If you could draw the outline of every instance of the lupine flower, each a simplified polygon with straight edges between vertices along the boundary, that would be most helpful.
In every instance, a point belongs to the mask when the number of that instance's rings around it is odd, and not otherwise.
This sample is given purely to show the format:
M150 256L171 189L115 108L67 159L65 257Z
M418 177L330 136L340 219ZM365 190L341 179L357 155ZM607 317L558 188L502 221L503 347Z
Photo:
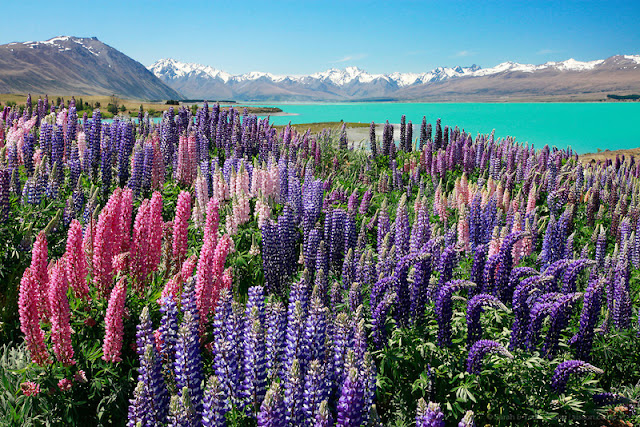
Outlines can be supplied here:
M566 389L568 381L571 375L576 374L584 374L588 373L603 374L602 370L586 362L578 360L570 360L560 363L555 370L551 382L551 388L558 393L563 393Z
M439 404L431 402L427 405L426 401L423 398L419 398L417 406L416 421L416 427L444 427L445 425L444 415L440 408Z
M51 338L53 345L53 350L56 357L60 362L67 366L74 364L74 353L71 341L70 308L67 296L67 292L69 285L66 274L66 270L64 260L59 260L52 270L48 294L48 302L51 315Z
M38 395L40 392L40 384L31 381L27 381L22 383L21 383L20 387L23 394L24 395L29 397L32 396Z
M462 289L476 286L472 282L461 280L454 280L447 283L439 289L438 293L435 300L435 308L439 330L438 331L438 342L440 346L447 346L451 345L451 319L453 314L452 307L452 302L451 298L454 293Z
M468 332L467 337L467 347L469 348L477 341L481 339L482 335L482 328L480 322L480 314L486 306L499 308L506 311L506 306L498 299L492 295L482 294L478 294L469 300L467 307L467 328Z
M47 262L48 254L46 234L43 229L37 236L33 246L32 255L32 260L29 269L33 279L33 290L30 291L37 308L37 313L40 319L48 319L49 315L46 296L49 277L47 268L48 260Z
M550 312L550 325L545 340L542 352L550 359L553 359L558 349L560 334L567 325L570 319L573 306L574 303L582 297L582 293L572 293L563 297L556 302Z
M458 427L475 427L476 425L474 418L475 418L474 412L471 410L467 410L464 416L458 424Z
M38 294L38 284L30 268L26 268L21 280L18 305L19 305L20 328L25 337L25 341L31 356L32 361L41 366L51 362L46 347L44 340L44 332L40 326L40 315L38 309L38 301L44 297Z
M286 409L283 401L281 385L277 382L273 382L266 394L260 408L257 425L260 427L278 427L286 425L285 412Z
M191 196L189 192L183 191L179 194L176 208L176 212L173 224L173 240L172 244L173 258L176 264L177 265L181 265L186 255L188 241L187 237L188 223L191 213Z
M193 317L191 311L185 311L179 330L176 345L176 358L174 364L174 369L176 381L176 386L180 392L181 396L187 391L195 412L199 417L202 413L203 396L202 383L202 364L200 352L200 345L198 333L198 323L197 319Z
M479 340L473 345L469 351L466 370L470 373L480 374L482 369L482 360L487 353L497 353L508 358L513 358L513 356L500 344L494 341L488 340Z
M363 388L356 368L351 368L347 374L341 389L341 393L337 407L337 414L336 425L343 427L353 427L362 425L364 405L364 397Z
M294 358L291 363L289 371L286 374L284 382L284 392L285 418L287 422L287 425L301 425L303 418L303 404L304 382L302 376L300 364L298 359Z
M222 427L226 426L226 423L224 407L224 394L217 376L213 376L208 379L204 397L202 423L203 427Z
M118 282L111 292L109 302L105 316L105 336L103 344L103 354L102 359L111 362L119 362L122 360L120 356L122 346L123 332L123 315L126 296L126 278L122 277Z
M88 298L89 291L86 280L87 270L86 261L82 245L82 227L78 220L74 219L70 224L66 246L65 258L67 278L76 298Z

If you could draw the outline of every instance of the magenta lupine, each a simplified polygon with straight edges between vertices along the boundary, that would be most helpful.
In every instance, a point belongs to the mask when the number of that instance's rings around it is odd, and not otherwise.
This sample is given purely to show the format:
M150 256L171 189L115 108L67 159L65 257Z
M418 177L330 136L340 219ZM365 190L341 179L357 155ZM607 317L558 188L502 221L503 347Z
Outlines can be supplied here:
M19 308L20 328L25 337L25 341L33 362L41 366L51 362L44 340L44 332L40 326L40 313L38 307L38 302L43 299L43 295L39 294L38 283L30 268L27 268L24 273L20 284L19 299L18 304Z
M191 213L191 197L190 193L186 191L181 191L178 197L176 208L175 218L173 222L173 234L172 249L173 259L176 266L180 266L186 257L188 242L188 223Z
M123 325L123 318L127 287L126 282L126 278L121 278L112 290L105 316L105 337L103 343L103 354L102 359L112 363L121 361L121 353L123 336L124 332Z
M87 275L87 266L82 244L83 242L82 227L79 221L75 219L70 224L66 246L66 252L64 258L66 262L66 271L68 280L75 297L83 299L89 297L89 290L86 279Z
M53 346L53 351L56 356L57 360L67 366L75 364L74 358L74 351L71 342L70 307L67 297L67 292L69 285L67 278L65 264L65 260L63 259L58 261L52 269L50 283L48 293L48 302L51 315L51 339Z

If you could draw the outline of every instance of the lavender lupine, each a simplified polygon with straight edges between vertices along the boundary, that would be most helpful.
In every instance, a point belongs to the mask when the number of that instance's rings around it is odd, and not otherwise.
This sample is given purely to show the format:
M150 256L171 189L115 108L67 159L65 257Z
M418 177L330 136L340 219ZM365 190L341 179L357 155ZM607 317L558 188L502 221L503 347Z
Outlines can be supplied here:
M281 366L281 356L284 348L284 344L286 321L284 305L279 301L269 301L266 305L266 323L267 327L266 336L266 366L268 377L273 378L280 373Z
M485 307L492 307L499 308L505 311L507 310L506 306L497 298L494 296L486 294L478 294L469 300L467 307L467 312L466 316L467 322L467 347L469 348L482 337L482 327L480 321L480 316Z
M301 368L298 359L294 358L291 362L290 367L285 376L284 383L284 396L286 425L294 426L301 425L304 418L303 408L304 396L304 380L302 376Z
M257 414L258 410L266 392L266 358L265 337L262 316L264 316L264 307L261 313L257 306L253 306L246 321L244 340L244 372L242 388L242 393L251 413ZM246 309L249 310L249 304Z
M303 408L304 417L309 426L319 412L320 404L324 401L329 399L330 389L325 366L317 358L310 363L305 376Z
M602 370L586 362L578 360L569 360L561 363L557 366L551 379L551 388L558 393L562 393L566 391L567 384L571 376L577 374L588 374L586 373L603 374Z
M174 369L176 381L176 385L182 396L184 390L187 390L197 417L201 417L202 411L203 396L202 383L203 378L202 371L202 364L198 328L198 320L193 317L191 311L185 311L178 334L176 345L176 358L174 364Z
M503 346L499 343L491 340L478 340L471 348L468 355L466 369L470 373L480 374L482 370L482 362L485 355L489 353L496 353L508 358L513 358L513 355Z
M232 296L229 290L225 290L221 291L214 317L213 328L213 335L214 339L213 346L214 351L213 370L220 383L224 398L224 404L225 412L231 409L232 404L236 402L237 392L240 386L240 369L238 365L238 352L230 335L238 333L235 329L237 326L234 320L232 305Z

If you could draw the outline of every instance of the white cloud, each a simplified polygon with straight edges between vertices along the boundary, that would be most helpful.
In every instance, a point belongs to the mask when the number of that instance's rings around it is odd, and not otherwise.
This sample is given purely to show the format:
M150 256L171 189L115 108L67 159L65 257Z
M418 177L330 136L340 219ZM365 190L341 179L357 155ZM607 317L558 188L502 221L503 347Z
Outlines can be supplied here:
M347 55L338 60L330 61L333 63L341 63L350 61L354 61L358 60L363 59L368 56L366 55L368 54L364 54L360 53L362 54L357 54Z
M466 57L474 55L475 53L471 51L467 50L463 50L458 52L455 54L455 57Z

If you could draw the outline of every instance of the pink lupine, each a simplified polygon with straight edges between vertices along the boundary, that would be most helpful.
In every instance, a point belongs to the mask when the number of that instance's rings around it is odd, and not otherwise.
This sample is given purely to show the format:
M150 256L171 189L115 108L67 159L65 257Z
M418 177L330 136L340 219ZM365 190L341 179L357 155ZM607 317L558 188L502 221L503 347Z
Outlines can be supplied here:
M162 195L158 192L154 192L151 199L150 206L150 214L151 216L149 226L150 227L148 236L150 245L149 256L149 272L156 271L160 262L162 255L162 245L163 225L162 212L163 204Z
M470 236L469 219L469 215L466 206L462 205L459 216L458 225L457 224L458 243L468 252L470 249Z
M212 198L209 202L207 206L206 219L204 232L204 236L205 242L208 237L213 237L217 243L218 230L219 222L219 203L216 198Z
M116 254L122 252L127 252L130 250L131 234L132 213L133 207L133 192L131 188L127 188L122 190L120 201L120 211L121 217L119 227L120 241Z
M93 244L95 237L95 221L92 216L87 224L84 233L82 245L83 245L83 251L85 258L85 262L87 269L88 274L93 276Z
M211 235L204 243L201 249L200 255L197 267L195 292L196 296L196 306L199 312L200 318L200 322L201 328L206 323L207 317L213 306L213 284L216 279L213 272L213 261L216 248L214 239Z
M71 380L67 379L68 378L64 378L59 381L58 382L57 384L61 392L62 391L67 391L71 389L72 388L72 384Z
M39 294L38 283L30 268L26 268L20 283L19 298L18 304L19 308L20 328L25 337L25 342L30 353L32 361L41 366L51 362L46 347L44 340L44 332L40 326L40 313L38 308L39 302L43 300L46 302L44 295Z
M528 195L527 205L526 212L528 214L532 212L535 209L537 197L537 192L535 183L532 185Z
M89 290L86 279L87 275L87 268L85 256L83 250L83 244L82 227L78 219L73 219L69 228L65 256L67 277L71 288L76 298L84 299L89 297Z
M212 187L213 189L212 194L212 198L221 201L229 199L229 188L222 174L222 172L217 166L215 171L212 175Z
M501 243L499 227L497 226L496 226L493 231L492 238L490 242L489 241L489 246L488 257L498 253L502 242Z
M153 146L153 154L152 177L152 189L156 190L160 190L165 180L165 170L164 159L163 154L160 147L160 143L157 134L154 134L152 138Z
M70 309L67 297L67 292L69 285L66 274L65 260L63 259L58 261L52 270L52 274L48 291L48 300L51 316L51 339L53 346L53 351L57 359L66 366L75 365L74 356L74 352L71 341Z
M130 265L129 262L130 252L123 252L114 256L112 260L112 264L114 273L114 276L118 277L122 277L128 274Z
M208 186L206 181L204 177L199 168L198 167L198 172L194 186L195 192L195 200L194 207L192 211L192 220L196 227L201 228L204 226L204 219L206 207L208 203L209 199L208 194Z
M34 396L39 394L41 390L40 388L40 384L31 381L28 381L21 383L20 387L23 394L23 395L28 396Z
M49 316L48 308L46 302L46 298L49 280L48 267L48 246L45 232L43 229L37 236L32 251L32 257L31 264L29 268L31 272L35 284L34 295L37 306L37 311L39 318L46 321Z
M146 278L144 260L148 245L148 237L147 239L149 216L146 214L149 209L149 200L145 199L140 206L134 222L133 233L133 238L131 244L131 252L130 256L131 262L131 267L133 283L133 288L136 289L140 286L142 281Z
M270 218L270 208L264 197L261 194L256 201L254 215L257 218L258 226L260 230L268 218Z
M121 278L112 290L105 317L105 337L103 343L103 354L102 359L111 362L119 362L122 360L120 356L121 354L123 335L124 331L123 324L124 307L126 299L126 278Z
M120 236L121 206L120 201L121 189L116 189L99 215L93 247L93 282L101 297L106 297L110 291L113 278L113 269L112 260L118 247L118 241Z
M188 223L191 212L191 197L190 193L186 191L183 191L179 194L176 209L175 218L173 222L173 238L172 251L174 262L178 265L182 264L187 252L188 240Z

